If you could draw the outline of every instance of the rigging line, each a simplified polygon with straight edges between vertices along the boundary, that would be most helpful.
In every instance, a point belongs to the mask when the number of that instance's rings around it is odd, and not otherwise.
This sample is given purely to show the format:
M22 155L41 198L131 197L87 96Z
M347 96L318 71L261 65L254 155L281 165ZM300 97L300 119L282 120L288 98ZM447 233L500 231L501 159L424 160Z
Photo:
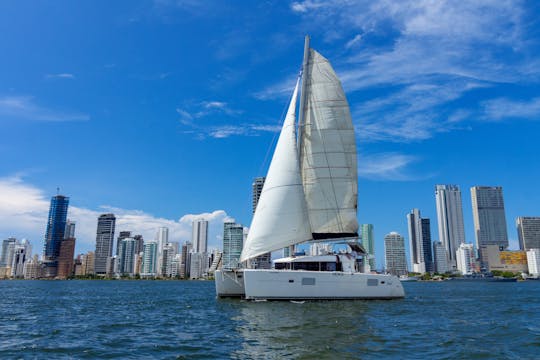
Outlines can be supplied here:
M263 174L263 168L269 168L269 161L268 159L270 154L275 147L277 143L277 139L279 134L281 133L281 128L279 132L275 132L269 145L268 145L266 153L262 163L260 165L258 172L258 174ZM288 97L288 101L286 102L281 114L279 118L278 124L282 126L285 121L286 114L294 92L294 89L292 94ZM301 71L297 78L297 79L301 77Z

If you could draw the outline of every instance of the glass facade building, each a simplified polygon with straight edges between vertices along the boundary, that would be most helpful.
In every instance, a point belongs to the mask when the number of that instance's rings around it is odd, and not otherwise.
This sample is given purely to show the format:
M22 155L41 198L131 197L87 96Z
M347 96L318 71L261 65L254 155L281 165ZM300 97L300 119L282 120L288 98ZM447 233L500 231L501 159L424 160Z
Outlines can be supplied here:
M56 195L51 198L50 208L49 212L44 244L43 257L43 263L45 267L44 272L44 277L55 277L57 274L58 258L60 254L60 249L65 233L67 216L69 201L69 197L61 195Z

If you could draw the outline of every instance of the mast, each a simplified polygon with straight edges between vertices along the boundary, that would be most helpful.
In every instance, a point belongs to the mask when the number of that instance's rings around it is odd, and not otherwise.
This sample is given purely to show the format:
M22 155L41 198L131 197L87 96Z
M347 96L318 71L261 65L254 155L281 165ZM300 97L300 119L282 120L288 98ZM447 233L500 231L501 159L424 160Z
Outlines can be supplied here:
M299 158L302 159L302 134L301 127L303 126L304 114L305 101L306 101L305 91L307 79L306 72L309 59L310 39L309 35L306 35L305 38L304 53L302 66L302 70L301 93L299 109L298 124L298 136L297 134L298 140Z

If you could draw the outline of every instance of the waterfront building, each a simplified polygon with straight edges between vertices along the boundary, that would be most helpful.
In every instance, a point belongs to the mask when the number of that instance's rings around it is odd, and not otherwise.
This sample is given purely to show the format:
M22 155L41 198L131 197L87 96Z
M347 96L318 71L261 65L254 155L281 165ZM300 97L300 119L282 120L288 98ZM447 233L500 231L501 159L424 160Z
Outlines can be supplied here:
M41 276L41 265L38 260L38 256L37 254L30 258L24 265L24 279L39 279Z
M430 220L429 218L422 218L421 215L420 210L415 208L411 210L407 217L409 236L409 251L411 267L411 270L416 273L434 272L434 265L433 261L431 237Z
M518 233L519 244L521 250L540 249L540 217L518 217L516 221L516 225Z
M404 239L399 233L395 232L391 232L385 236L384 240L385 248L385 254L386 272L398 276L402 275L406 275L408 272L405 252Z
M115 225L116 219L115 215L111 213L101 214L98 218L96 235L95 259L94 269L96 274L103 276L107 274L107 259L113 256L112 255L115 231Z
M447 254L446 249L442 242L433 242L434 267L434 271L440 274L443 274L451 270L448 265L448 258Z
M44 277L53 278L57 276L58 258L60 251L61 243L64 238L69 201L69 197L61 195L56 195L51 198L50 206L45 237L43 253Z
M529 274L535 277L540 277L540 249L538 248L534 248L526 251L528 270Z
M15 245L17 240L13 237L10 237L2 241L2 247L0 257L0 267L7 267L11 265L12 259L11 257L13 253L13 249Z
M371 270L375 270L376 266L375 257L374 234L374 229L373 224L362 224L360 229L361 233L361 238L362 244L368 255L369 263Z
M472 244L461 243L456 252L457 271L460 271L462 275L471 275L474 271L475 267L475 263L474 248Z
M122 240L133 237L131 235L131 231L120 231L120 232L117 239L116 256L119 256L120 252L120 247Z
M157 254L158 242L154 241L150 241L144 244L143 256L143 260L141 274L142 277L156 277L157 261Z
M25 264L31 257L31 247L29 242L25 239L20 243L16 242L12 248L13 252L10 256L11 260L10 269L10 276L13 278L24 278L24 268Z
M124 238L120 243L119 254L117 258L117 273L121 275L133 276L136 271L136 252L135 252L137 244L136 240L130 237L128 238Z
M171 277L172 271L172 261L175 255L174 248L171 244L167 244L163 247L162 254L162 260L161 264L160 275L166 277Z
M239 260L243 245L244 230L242 225L231 222L224 222L223 243L223 268L228 269L234 269L239 267Z
M480 249L486 258L488 266L487 270L491 272L495 270L499 271L522 272L528 272L527 259L527 255L526 251L512 251L504 250L504 246L494 245L485 245Z
M192 279L198 279L202 278L204 273L205 273L205 269L204 269L207 263L207 258L206 254L194 252L193 252L191 253L190 254L190 265L189 278Z
M475 186L470 188L471 194L472 206L476 240L476 246L479 251L480 264L482 268L488 268L487 255L482 253L483 246L488 245L497 245L504 248L508 248L508 240L502 187L498 186Z
M461 192L457 185L437 185L435 190L439 235L439 239L443 244L446 250L448 265L452 270L456 269L456 252L460 244L465 243L465 236L463 218Z
M73 262L74 258L74 254L75 244L76 239L74 237L65 239L61 242L60 253L58 257L58 263L57 278L64 279L69 277L73 274L74 268Z
M94 275L95 273L95 253L91 251L88 251L85 258L86 261L83 264L83 265L85 269L85 274L88 275Z
M260 197L263 189L266 178L264 177L256 177L252 184L252 214L254 214ZM248 268L265 269L270 269L272 265L271 260L271 253L266 253L256 257L252 259L248 263Z
M179 274L181 278L189 278L190 266L190 254L192 250L192 246L191 242L185 242L182 246L180 271L179 269L180 274Z

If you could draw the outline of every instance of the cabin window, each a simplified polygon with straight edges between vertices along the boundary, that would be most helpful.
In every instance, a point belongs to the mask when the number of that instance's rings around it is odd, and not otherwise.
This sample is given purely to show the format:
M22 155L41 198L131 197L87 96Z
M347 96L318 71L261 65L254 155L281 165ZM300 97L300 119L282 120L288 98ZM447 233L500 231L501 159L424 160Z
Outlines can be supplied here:
M367 279L367 286L376 286L378 285L378 281L377 279L369 278L371 279Z
M336 271L337 269L336 263L334 262L324 262L326 263L321 263L321 270L324 271Z
M315 278L302 278L302 285L315 285Z
M293 270L302 270L315 271L319 271L319 262L294 262L293 264L292 262Z

